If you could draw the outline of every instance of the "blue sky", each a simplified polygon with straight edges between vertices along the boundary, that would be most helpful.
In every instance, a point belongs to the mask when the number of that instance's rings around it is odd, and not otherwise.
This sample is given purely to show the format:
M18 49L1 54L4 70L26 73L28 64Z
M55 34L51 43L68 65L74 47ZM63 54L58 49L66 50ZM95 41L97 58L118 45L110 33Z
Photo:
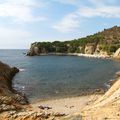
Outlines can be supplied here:
M70 40L92 34L102 30L105 28L109 28L116 25L120 26L120 0L0 0L0 48L2 49L6 48L10 49L14 48L15 49L29 48L29 47L32 42L39 41L51 41L58 40L62 41L66 40Z

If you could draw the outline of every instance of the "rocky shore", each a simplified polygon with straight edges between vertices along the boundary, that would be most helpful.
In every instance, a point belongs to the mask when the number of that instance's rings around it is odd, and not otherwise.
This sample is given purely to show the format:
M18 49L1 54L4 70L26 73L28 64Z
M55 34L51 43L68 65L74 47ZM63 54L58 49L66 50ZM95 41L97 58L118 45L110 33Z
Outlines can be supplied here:
M19 93L13 89L12 88L12 79L19 71L20 70L15 67L12 68L5 64L1 62L0 63L0 120L43 120L49 118L50 116L54 117L54 116L44 112L45 111L40 111L38 112L32 109L30 104L28 102L25 96L20 93Z
M49 56L53 55L60 56L77 56L91 58L98 58L107 59L111 59L112 57L113 56L102 54L89 54L75 53L39 53L41 54L37 54L37 56ZM29 55L32 53L28 52L27 55L27 56L31 56L33 55Z
M115 79L110 81L110 85L111 85L110 89L103 95L97 99L95 101L91 103L86 105L80 112L77 112L71 115L66 117L67 118L63 120L75 120L73 119L82 120L120 120L120 108L119 110L120 102L120 72L117 72L115 76Z

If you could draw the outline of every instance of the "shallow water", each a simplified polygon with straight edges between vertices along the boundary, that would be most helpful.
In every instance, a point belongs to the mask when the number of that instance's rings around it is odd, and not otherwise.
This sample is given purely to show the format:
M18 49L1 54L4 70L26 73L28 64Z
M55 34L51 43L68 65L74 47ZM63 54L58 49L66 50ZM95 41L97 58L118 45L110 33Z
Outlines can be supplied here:
M28 96L29 100L44 99L50 99L62 97L79 96L81 91L84 90L100 88L105 88L105 83L109 80L113 78L115 74L115 72L119 71L120 67L120 63L110 60L105 60L94 58L87 58L75 56L39 56L31 57L25 56L23 53L27 51L25 50L0 50L0 60L12 66L17 66L20 70L20 71L15 77L13 83L14 81L14 87L18 90L22 91Z

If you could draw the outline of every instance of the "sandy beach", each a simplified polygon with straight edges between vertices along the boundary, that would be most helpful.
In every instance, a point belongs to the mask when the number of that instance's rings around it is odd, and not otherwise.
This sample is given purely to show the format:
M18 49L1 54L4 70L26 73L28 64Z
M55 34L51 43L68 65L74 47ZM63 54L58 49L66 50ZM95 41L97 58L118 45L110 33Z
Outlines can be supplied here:
M37 106L47 106L51 108L52 109L47 110L47 109L42 110L49 113L59 113L63 114L68 115L75 113L80 112L85 106L90 104L97 100L101 95L87 95L89 96L85 96L75 97L69 98L57 99L53 100L39 101L32 103L31 106L32 106L34 110L41 111L41 109Z

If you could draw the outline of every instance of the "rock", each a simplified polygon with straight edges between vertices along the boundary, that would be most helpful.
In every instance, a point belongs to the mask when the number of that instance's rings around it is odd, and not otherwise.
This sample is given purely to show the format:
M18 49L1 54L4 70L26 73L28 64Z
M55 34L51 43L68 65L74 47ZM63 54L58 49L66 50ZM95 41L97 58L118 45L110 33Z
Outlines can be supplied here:
M117 80L115 79L108 81L108 85L112 86Z
M118 78L120 77L120 71L118 71L117 73L116 71L115 77Z
M33 43L31 46L30 50L27 52L27 56L32 56L41 54L40 53L40 51L36 44L37 43Z
M38 107L43 110L45 109L49 110L47 109L52 109L52 107L47 106L43 106L42 105L38 106Z
M95 51L95 45L93 44L87 44L85 47L85 54L93 54Z
M116 49L118 50L114 53L113 58L116 59L120 60L120 48L118 49Z
M58 117L62 117L67 115L65 113L61 113L57 112L58 113L54 113L53 116Z

